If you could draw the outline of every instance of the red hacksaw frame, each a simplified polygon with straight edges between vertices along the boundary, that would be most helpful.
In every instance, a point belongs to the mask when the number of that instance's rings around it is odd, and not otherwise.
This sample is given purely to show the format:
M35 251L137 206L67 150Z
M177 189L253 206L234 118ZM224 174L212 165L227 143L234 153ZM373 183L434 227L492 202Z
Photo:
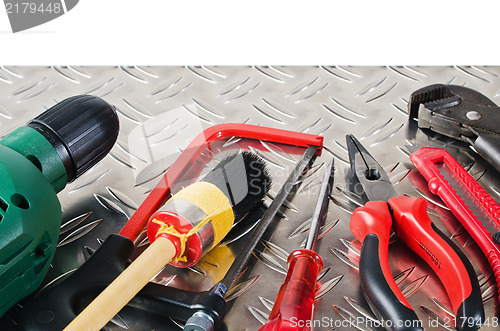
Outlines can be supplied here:
M321 136L291 131L259 126L246 124L227 123L210 127L199 134L188 146L166 172L155 187L149 194L130 219L122 229L119 234L135 241L145 227L149 219L171 196L170 186L178 180L190 166L210 144L210 142L232 137L247 138L301 147L318 146L320 151L323 144L323 137Z

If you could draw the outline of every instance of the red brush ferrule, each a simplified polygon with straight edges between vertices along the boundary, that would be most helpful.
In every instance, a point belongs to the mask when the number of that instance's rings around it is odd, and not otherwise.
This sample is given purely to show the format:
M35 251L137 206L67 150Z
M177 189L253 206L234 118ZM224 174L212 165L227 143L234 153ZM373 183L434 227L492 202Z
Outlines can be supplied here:
M176 249L176 258L185 258L185 261L179 260L170 262L171 265L181 268L187 268L196 264L200 259L203 251L202 242L198 234L195 233L188 237L185 244L184 252L182 254L182 243L180 238L173 233L186 234L193 229L193 225L187 220L181 216L173 212L167 211L159 211L152 215L147 226L147 234L148 238L151 243L159 236L165 237L172 242ZM172 233L159 231L166 226L172 226L174 231Z

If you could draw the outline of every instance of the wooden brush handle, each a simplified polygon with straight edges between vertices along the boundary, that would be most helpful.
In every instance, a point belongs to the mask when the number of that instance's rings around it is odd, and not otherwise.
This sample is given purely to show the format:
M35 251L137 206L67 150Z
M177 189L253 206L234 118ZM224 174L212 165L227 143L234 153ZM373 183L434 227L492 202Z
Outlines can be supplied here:
M169 239L160 236L128 267L97 297L63 330L66 331L98 331L108 323L138 292L172 260L175 256L176 250L173 244Z

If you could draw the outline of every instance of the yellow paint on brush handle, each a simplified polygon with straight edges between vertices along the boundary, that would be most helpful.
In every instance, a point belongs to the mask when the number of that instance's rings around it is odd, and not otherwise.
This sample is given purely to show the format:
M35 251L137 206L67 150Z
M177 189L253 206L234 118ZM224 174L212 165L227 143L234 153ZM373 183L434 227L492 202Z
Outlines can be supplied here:
M211 247L207 248L210 250L216 246L227 234L231 229L234 223L234 213L228 198L216 185L202 181L191 184L174 195L171 199L172 200L180 199L188 201L199 207L206 215L209 215L209 219L212 224L214 235L214 241Z
M66 331L98 331L108 323L138 292L175 257L175 248L171 241L160 236L95 299L63 330Z

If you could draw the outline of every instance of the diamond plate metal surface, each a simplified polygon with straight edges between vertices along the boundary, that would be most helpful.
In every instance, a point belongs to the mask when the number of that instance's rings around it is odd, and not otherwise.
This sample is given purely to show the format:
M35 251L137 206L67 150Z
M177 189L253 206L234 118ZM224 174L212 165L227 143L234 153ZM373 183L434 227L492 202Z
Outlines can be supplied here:
M231 122L253 124L324 135L325 150L306 177L280 220L274 235L255 258L259 261L241 277L240 284L231 290L232 307L225 320L228 330L257 330L265 321L286 272L286 256L304 242L321 176L323 163L334 155L336 165L335 186L327 220L317 249L326 267L320 277L315 314L317 320L328 321L329 327L322 323L317 330L370 330L366 326L352 325L344 321L358 317L374 319L360 291L357 266L360 247L349 230L350 215L359 202L356 196L346 191L345 179L348 167L345 134L353 133L386 169L398 193L425 197L430 203L429 211L433 221L463 249L474 265L479 278L488 318L496 316L494 280L487 262L476 245L441 201L426 190L425 184L408 159L407 140L407 102L412 91L433 83L451 83L475 88L498 103L500 94L500 68L467 66L445 67L345 67L334 66L300 67L264 66L230 67L190 66L186 67L0 67L0 135L4 135L62 99L75 94L94 94L115 105L119 113L121 129L117 144L105 159L59 194L63 209L63 226L58 250L45 284L73 271L92 253L109 234L118 232L174 158L168 156L180 151L204 128L216 124ZM443 324L435 329L451 329L444 324L451 321L446 294L433 272L398 240L394 239L390 249L392 270L401 288L422 320L437 319ZM190 270L168 269L155 280L166 284L198 290L208 290L212 283L210 267L222 268L220 259L208 257ZM500 185L497 173L475 157L473 151L450 150L496 201L500 201ZM110 324L109 330L179 330L179 326L163 320L151 320L125 311ZM271 144L262 144L268 150L261 153L274 174L290 169L298 158ZM244 238L250 227L235 237L226 239L226 243ZM271 198L280 188L276 185L270 191ZM141 138L146 138L147 149L142 148ZM481 330L496 330L492 325ZM431 145L443 144L430 140Z

